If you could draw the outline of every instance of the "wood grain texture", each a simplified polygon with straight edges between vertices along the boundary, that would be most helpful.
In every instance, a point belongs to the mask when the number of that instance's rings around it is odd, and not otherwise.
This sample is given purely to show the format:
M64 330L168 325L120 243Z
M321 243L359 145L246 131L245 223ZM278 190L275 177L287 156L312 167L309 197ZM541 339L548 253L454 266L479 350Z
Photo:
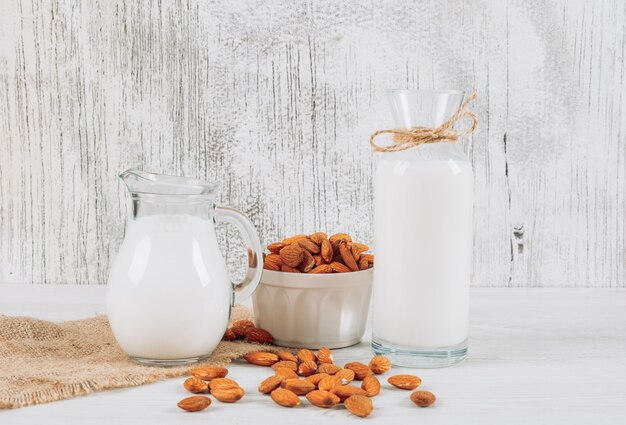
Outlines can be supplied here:
M126 202L116 174L130 167L220 181L220 202L240 209L250 216L266 242L288 234L321 229L349 231L364 242L371 239L373 156L366 141L372 130L391 125L384 90L401 87L476 89L480 95L475 107L482 124L466 145L475 170L474 286L626 286L626 7L623 1L503 1L423 2L247 1L9 0L0 7L0 281L50 283L105 283L111 260L123 235ZM220 234L232 266L242 259L233 229Z

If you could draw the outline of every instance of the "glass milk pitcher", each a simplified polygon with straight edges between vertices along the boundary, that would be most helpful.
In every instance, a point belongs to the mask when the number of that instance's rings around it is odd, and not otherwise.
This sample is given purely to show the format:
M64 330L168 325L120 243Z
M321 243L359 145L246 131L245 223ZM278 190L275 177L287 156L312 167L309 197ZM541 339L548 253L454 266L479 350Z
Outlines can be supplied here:
M374 186L375 192L374 236L376 252L376 263L374 268L372 348L375 353L386 355L397 365L422 368L448 366L464 360L467 350L469 295L471 264L473 192L473 176L471 164L458 143L441 142L426 144L400 151L377 153L377 167ZM464 96L463 92L447 91L398 90L388 93L396 128L437 127L449 119L460 106Z
M262 273L262 247L252 223L241 213L231 208L215 207L216 184L184 178L147 173L136 170L129 170L119 175L129 192L130 207L125 236L110 272L107 291L107 312L113 334L123 350L137 361L148 364L167 365L193 363L210 354L220 341L228 325L231 306L244 300L255 290ZM217 243L214 226L216 220L236 225L247 245L249 270L246 278L238 285L231 284L224 260Z

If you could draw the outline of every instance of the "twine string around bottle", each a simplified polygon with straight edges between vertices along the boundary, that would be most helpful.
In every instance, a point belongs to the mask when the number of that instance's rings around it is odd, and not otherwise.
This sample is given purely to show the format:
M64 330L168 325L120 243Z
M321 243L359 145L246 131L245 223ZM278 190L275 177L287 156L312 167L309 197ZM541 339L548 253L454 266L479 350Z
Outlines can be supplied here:
M370 137L370 144L375 152L395 152L409 149L424 144L443 142L454 142L461 138L469 135L474 132L478 124L478 121L473 111L469 109L469 103L476 99L477 93L473 92L460 106L451 118L436 128L424 127L412 127L408 129L389 129L379 130L373 133ZM393 144L388 146L380 146L375 143L375 139L382 134L393 134ZM471 121L471 127L459 133L454 127L457 123L468 116Z

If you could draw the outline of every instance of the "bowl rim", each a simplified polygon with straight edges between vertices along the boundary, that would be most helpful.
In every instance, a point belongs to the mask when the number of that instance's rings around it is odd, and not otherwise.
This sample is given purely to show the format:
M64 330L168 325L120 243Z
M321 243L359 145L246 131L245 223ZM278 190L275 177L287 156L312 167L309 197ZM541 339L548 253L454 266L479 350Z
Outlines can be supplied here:
M301 273L292 273L275 271L264 269L258 286L265 285L280 287L303 289L323 289L347 287L364 286L371 284L373 276L373 267L366 270L342 273L313 274Z

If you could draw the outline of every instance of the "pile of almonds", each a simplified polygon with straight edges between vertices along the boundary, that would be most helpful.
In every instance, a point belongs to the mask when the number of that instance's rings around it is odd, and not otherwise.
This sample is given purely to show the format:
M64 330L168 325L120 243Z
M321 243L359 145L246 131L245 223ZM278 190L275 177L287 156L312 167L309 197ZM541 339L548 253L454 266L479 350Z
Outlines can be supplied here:
M317 232L310 235L301 234L287 238L280 242L276 242L266 246L270 254L264 255L264 269L275 271L318 274L323 273L338 273L365 270L373 266L374 256L365 252L370 249L367 245L353 241L350 235L343 233L337 233L328 238L325 232Z
M300 397L305 396L309 403L320 408L329 408L342 403L347 410L358 417L368 417L373 411L372 398L380 393L381 385L376 376L387 372L391 367L391 362L386 357L378 355L372 358L368 365L358 362L346 363L343 368L334 363L332 353L328 348L321 348L316 355L308 349L302 349L295 355L289 352L272 353L266 352L252 352L244 356L245 360L252 364L273 368L274 373L259 384L258 391L264 394L269 394L272 400L280 406L293 407L300 405ZM185 380L184 387L192 393L210 393L221 402L232 403L243 397L244 391L235 381L227 378L228 370L220 367L202 367L190 371L193 376ZM403 374L389 377L387 382L397 388L408 390L413 390L421 384L421 379L414 375ZM204 396L193 396L181 400L177 405L182 409L190 412L203 410L211 404L211 398ZM437 398L430 391L414 391L409 397L418 407L427 407L433 404ZM360 387L351 383L355 381L361 381Z
M232 326L226 330L222 339L226 341L231 341L237 339L243 339L247 342L251 343L266 344L270 344L274 341L272 335L267 331L261 328L257 328L253 322L249 320L238 320L233 322Z

